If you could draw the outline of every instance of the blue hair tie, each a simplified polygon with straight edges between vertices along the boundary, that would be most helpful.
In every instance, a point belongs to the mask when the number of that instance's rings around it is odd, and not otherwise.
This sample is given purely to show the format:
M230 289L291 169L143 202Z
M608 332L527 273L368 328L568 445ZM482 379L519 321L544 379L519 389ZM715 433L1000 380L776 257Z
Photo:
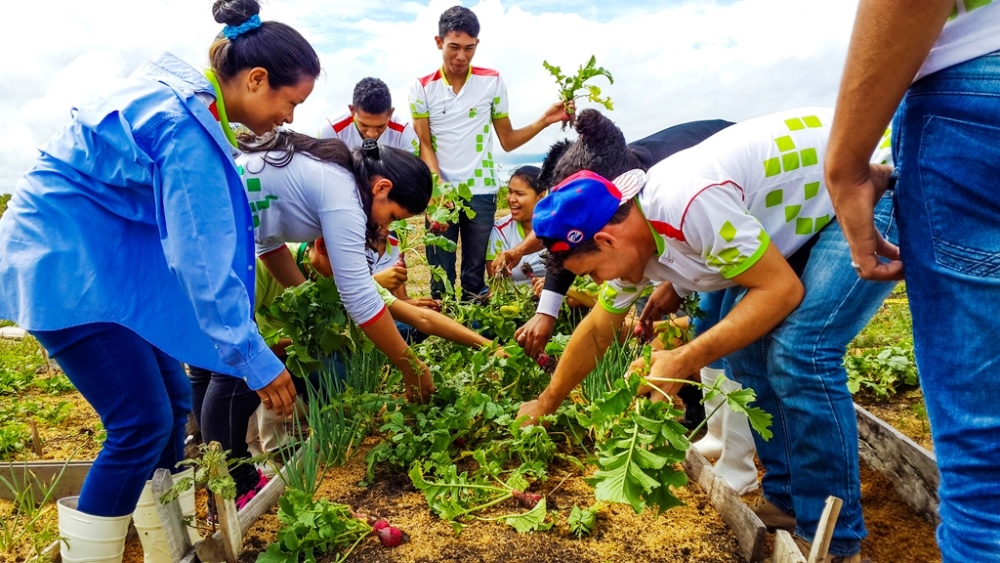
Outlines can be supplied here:
M255 14L243 23L238 26L234 26L228 25L223 28L222 32L225 37L231 41L233 40L242 34L261 27L262 23L259 16Z

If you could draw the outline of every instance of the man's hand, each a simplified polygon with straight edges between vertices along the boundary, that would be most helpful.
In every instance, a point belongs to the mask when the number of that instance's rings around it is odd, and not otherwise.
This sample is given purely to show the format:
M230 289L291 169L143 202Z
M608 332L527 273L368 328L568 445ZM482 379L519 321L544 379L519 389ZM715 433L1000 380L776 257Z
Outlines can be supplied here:
M668 315L676 312L680 307L683 299L678 295L671 283L667 282L663 282L655 288L651 295L638 320L648 334L653 334L653 322L660 320L664 315Z
M676 365L672 357L673 351L665 350L651 353L651 364L647 367L645 360L641 358L634 361L630 366L628 374L645 375L645 382L637 389L637 395L648 395L652 402L659 402L675 396L682 384L682 380L688 379L689 375L676 373Z
M869 173L856 183L845 182L839 183L832 177L827 177L828 190L834 205L838 221L851 248L852 265L862 279L877 281L903 280L903 265L900 259L899 248L886 240L874 225L874 208L888 186L890 168L882 166L869 166ZM879 257L888 258L890 262L882 262Z
M277 416L284 418L290 416L294 412L295 406L296 392L292 381L292 377L288 371L284 370L280 375L263 388L256 391L266 409L267 409Z
M389 291L393 291L403 284L407 282L407 269L404 267L396 267L395 266L372 275L377 283Z
M440 301L427 297L420 297L418 298L410 298L407 303L414 306L431 310L440 311L441 307Z
M517 414L517 419L527 415L528 418L522 422L522 426L527 426L537 424L540 417L548 415L554 414L558 408L558 404L552 406L540 398L522 403Z
M556 319L546 314L537 313L526 323L515 331L515 339L529 357L537 359L538 355L544 351L545 347L552 335Z
M429 402L432 394L437 391L433 382L429 368L420 360L414 359L414 367L419 374L417 381L413 381L410 377L404 376L405 395L407 400L412 403L416 402L423 404Z

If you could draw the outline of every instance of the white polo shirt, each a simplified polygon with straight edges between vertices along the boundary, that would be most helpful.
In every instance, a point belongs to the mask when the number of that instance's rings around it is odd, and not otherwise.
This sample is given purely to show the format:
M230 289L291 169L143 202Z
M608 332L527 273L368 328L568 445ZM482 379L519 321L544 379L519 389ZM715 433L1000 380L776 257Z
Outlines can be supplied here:
M361 147L363 140L360 132L354 123L354 113L349 111L335 118L327 118L321 126L319 132L319 138L323 139L332 138L340 138L351 151ZM387 128L377 139L379 145L406 150L414 154L419 154L419 143L417 135L410 124L401 124L390 119Z
M322 236L328 241L327 248L343 303L348 313L357 324L364 326L377 320L386 309L372 277L365 251L367 220L358 194L354 176L341 166L317 160L297 151L287 165L281 167L265 163L265 153L242 153L236 160L243 177L253 217L257 256L263 256L277 250L284 251L285 242L310 242Z
M487 247L486 259L491 262L497 255L518 245L525 239L525 233L520 222L514 220L510 214L495 221ZM511 279L516 283L529 283L529 278L520 270L524 264L528 264L531 268L534 277L544 277L546 272L541 251L524 256L511 272Z
M493 195L499 188L492 152L493 140L492 124L494 119L507 118L509 102L505 85L499 73L494 70L470 66L469 74L461 90L456 94L441 69L415 81L410 91L409 102L412 119L429 118L432 147L435 152L443 180L452 184L466 183L474 195Z
M713 291L736 285L731 279L750 269L772 243L787 258L834 218L833 206L825 186L822 166L834 112L827 108L801 108L744 121L723 130L694 147L672 155L649 169L647 184L636 198L654 236L658 255L647 262L642 283L635 285L616 279L603 285L599 300L604 309L620 314L632 305L651 280L672 282L681 296L694 291Z
M953 10L935 43L914 80L918 80L927 75L937 71L995 51L1000 50L1000 0L982 0L974 1L956 0Z
M367 249L367 256L372 266L372 273L376 274L389 268L394 266L400 256L397 237L391 233L387 237L385 250L381 256L378 256L374 250Z

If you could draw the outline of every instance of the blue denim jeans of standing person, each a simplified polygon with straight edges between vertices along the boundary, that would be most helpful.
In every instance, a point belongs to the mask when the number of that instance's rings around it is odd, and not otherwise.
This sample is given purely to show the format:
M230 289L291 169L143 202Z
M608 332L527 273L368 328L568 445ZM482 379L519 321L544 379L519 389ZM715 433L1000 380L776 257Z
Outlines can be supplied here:
M938 542L945 562L1000 562L1000 406L1000 348L993 330L1000 314L1000 124L1000 51L933 73L912 85L897 113L893 129L894 155L899 175L896 191L901 253L912 317L916 359L940 473Z
M486 288L485 283L486 253L496 211L496 195L474 195L467 204L476 214L471 220L461 213L459 222L451 226L441 235L456 243L461 237L462 253L461 282L463 299L472 298L482 293ZM456 278L456 253L445 251L437 247L430 246L426 248L428 265L442 267L453 286ZM444 284L432 278L431 285L431 296L435 299L440 299L445 291Z
M796 536L812 542L827 496L841 497L843 504L829 549L836 556L852 555L860 551L860 541L867 535L861 507L856 416L843 362L848 344L864 328L893 289L895 283L862 281L852 267L850 249L836 220L821 231L800 277L806 292L801 304L777 327L758 341L726 357L726 366L736 381L756 392L757 405L772 415L772 439L765 441L754 432L758 455L765 470L762 485L765 497L777 507L797 518ZM891 242L897 240L890 195L885 195L876 207L876 225ZM730 295L744 293L743 288L730 288L724 300L723 317L739 302Z
M694 319L692 326L693 331L696 336L702 334L717 324L721 318L724 297L727 293L726 289L712 292L698 292L699 305L702 315ZM721 358L704 367L715 369L724 369L724 359Z
M72 383L99 415L108 435L82 487L78 509L87 514L106 517L124 516L133 512L145 483L157 468L175 469L175 464L184 458L185 427L192 403L191 388L180 362L170 357L127 328L111 323L95 323L54 331L33 331L33 335L58 363Z

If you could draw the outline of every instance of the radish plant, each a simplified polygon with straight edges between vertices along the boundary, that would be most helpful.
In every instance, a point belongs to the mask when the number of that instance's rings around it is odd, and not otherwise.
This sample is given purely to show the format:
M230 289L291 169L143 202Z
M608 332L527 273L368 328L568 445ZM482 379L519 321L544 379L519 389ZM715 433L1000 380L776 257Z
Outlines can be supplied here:
M586 82L598 76L607 77L609 84L613 84L613 78L610 72L601 67L596 66L596 57L592 55L586 65L581 65L575 75L564 75L560 66L550 65L547 61L543 61L543 66L555 79L560 89L560 96L570 116L570 127L575 123L575 115L574 106L570 103L578 99L586 97L589 101L597 103L609 110L613 110L613 104L609 96L601 97L602 92L600 87Z

